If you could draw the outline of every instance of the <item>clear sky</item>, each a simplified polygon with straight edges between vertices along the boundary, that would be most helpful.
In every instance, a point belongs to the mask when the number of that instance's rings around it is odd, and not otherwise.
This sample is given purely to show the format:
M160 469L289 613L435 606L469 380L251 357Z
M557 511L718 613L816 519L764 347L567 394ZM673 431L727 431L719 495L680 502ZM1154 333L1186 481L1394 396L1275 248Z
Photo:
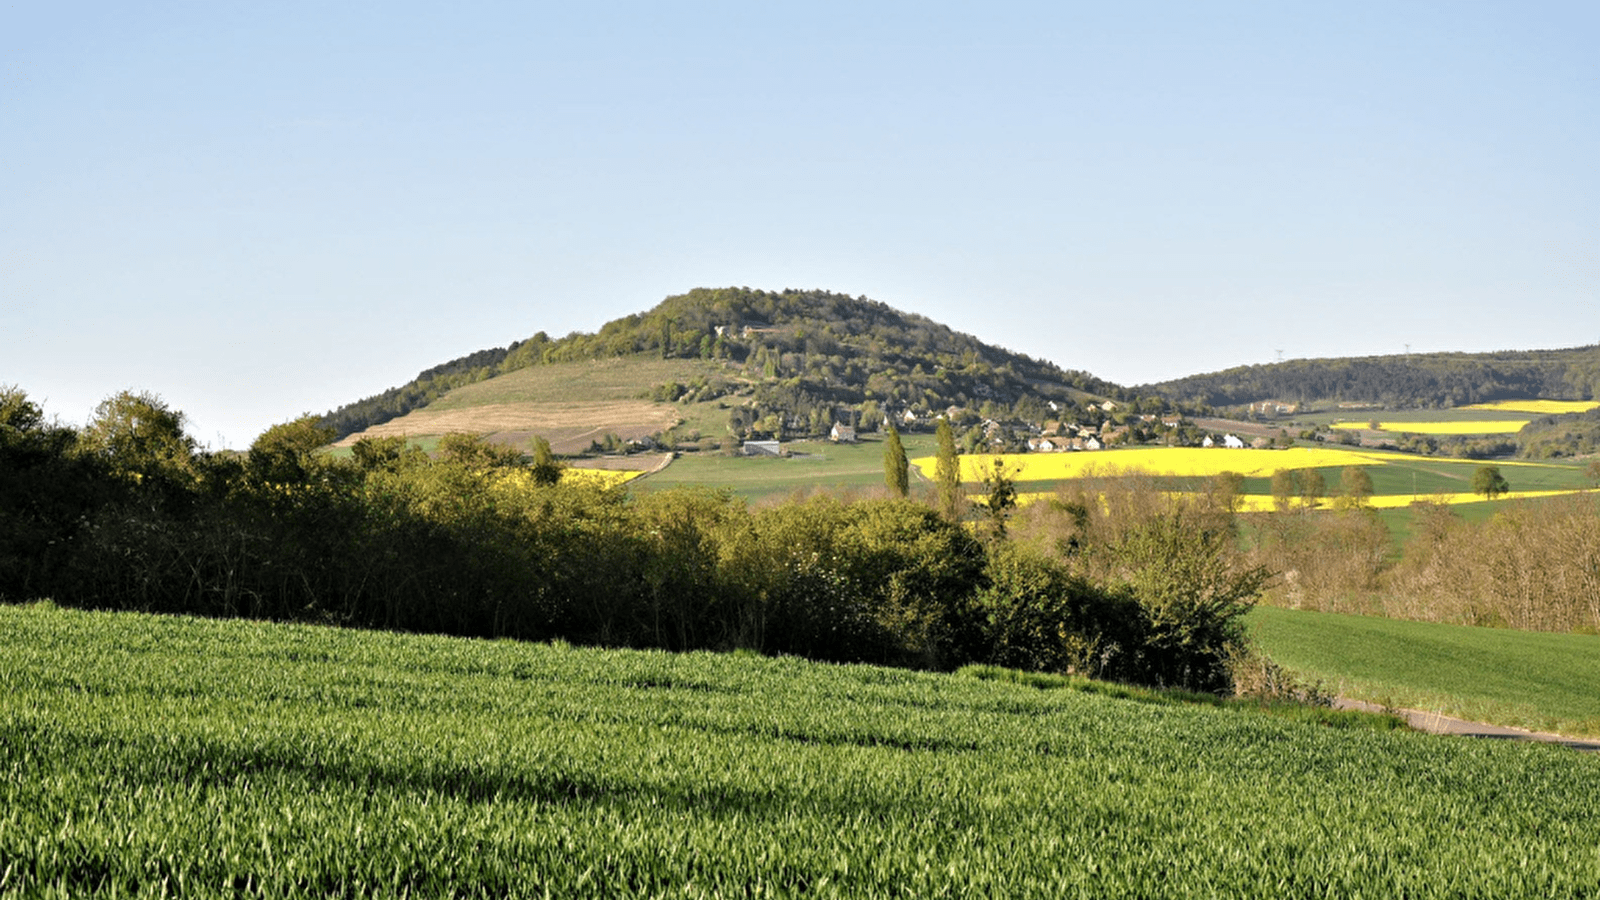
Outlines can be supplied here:
M16 384L61 420L81 424L99 400L124 388L152 390L188 414L202 444L245 448L264 427L381 392L444 360L532 335L587 331L694 287L822 288L884 301L1009 348L1130 385L1278 358L1578 346L1600 338L1600 3L1498 2L802 2L91 2L0 3L0 384Z

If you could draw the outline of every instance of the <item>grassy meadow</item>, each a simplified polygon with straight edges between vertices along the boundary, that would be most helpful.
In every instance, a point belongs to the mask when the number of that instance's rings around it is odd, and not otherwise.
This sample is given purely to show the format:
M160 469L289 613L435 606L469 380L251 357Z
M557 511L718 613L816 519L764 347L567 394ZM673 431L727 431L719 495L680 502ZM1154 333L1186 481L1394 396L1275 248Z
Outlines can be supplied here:
M823 441L803 441L785 442L789 457L747 457L715 453L684 453L665 469L635 483L637 490L653 490L695 485L723 488L754 502L821 491L846 494L853 493L873 494L885 489L882 436L873 434L854 444ZM931 434L901 434L908 456L932 453L936 446Z
M1590 896L1600 882L1600 759L1561 748L1316 726L1237 709L1162 705L964 677L727 654L613 651L230 621L68 611L37 605L0 607L0 894L23 896L584 896L1063 897Z
M1583 737L1600 737L1600 636L1589 634L1558 634L1472 627L1258 606L1250 615L1251 632L1275 661L1303 675L1321 680L1342 695L1388 705L1435 711L1462 718Z

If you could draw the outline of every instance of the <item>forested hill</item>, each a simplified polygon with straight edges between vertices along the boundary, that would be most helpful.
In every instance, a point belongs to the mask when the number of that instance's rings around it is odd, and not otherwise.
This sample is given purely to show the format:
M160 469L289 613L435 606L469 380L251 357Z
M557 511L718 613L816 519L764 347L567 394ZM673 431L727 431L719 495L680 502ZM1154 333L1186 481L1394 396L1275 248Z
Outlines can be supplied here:
M1504 399L1531 397L1554 399L1588 400L1600 395L1600 344L1570 349L1473 354L1442 353L1303 360L1240 367L1136 388L1137 392L1158 394L1171 400L1225 407L1269 400L1303 403L1331 401L1373 403L1391 407L1447 407Z
M746 288L698 289L665 299L651 310L610 321L594 333L574 333L555 340L541 332L507 347L484 350L428 369L406 384L334 410L323 418L343 437L425 406L451 389L531 366L644 354L666 358L693 358L722 361L729 375L756 385L755 405L792 414L824 405L856 406L870 400L885 408L941 409L950 405L1014 404L1081 398L1084 394L1119 397L1125 392L1115 384L987 344L919 315L900 311L880 302L820 290L771 292Z

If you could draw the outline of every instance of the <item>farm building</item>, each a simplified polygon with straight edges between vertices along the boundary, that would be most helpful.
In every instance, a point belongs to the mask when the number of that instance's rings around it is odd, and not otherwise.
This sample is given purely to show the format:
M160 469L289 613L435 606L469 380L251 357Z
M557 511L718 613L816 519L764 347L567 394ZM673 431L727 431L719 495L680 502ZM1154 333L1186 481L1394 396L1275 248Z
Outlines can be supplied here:
M829 436L830 440L837 443L853 443L857 442L857 437L855 429L852 426L835 423L830 431Z
M758 441L751 440L742 442L742 453L747 456L781 456L783 452L780 441Z

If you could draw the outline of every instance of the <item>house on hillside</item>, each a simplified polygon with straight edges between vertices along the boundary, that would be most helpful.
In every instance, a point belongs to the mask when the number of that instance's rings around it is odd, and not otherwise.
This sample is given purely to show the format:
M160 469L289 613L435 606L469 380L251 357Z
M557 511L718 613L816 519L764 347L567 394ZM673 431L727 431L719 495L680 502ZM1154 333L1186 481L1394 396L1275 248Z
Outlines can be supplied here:
M857 437L855 429L852 426L835 423L829 433L829 439L836 443L853 443L857 442Z

